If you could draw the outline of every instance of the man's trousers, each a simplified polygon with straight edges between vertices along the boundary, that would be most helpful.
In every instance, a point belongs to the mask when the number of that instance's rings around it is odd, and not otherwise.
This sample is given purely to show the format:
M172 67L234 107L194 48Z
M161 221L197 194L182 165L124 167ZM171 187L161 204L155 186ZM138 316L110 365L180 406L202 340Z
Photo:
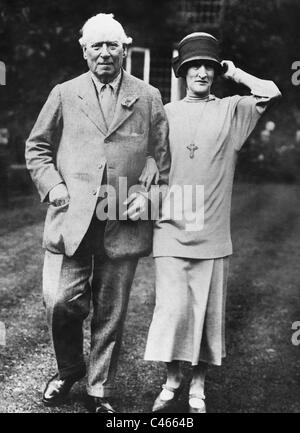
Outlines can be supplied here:
M71 257L46 251L45 256L43 275L43 292L47 315L47 320L52 340L60 378L64 379L70 376L85 374L85 366L83 354L83 321L89 314L91 300L93 307L93 313L91 323L91 344L88 371L88 383L87 390L89 395L97 397L109 396L112 392L121 342L123 327L126 315L130 291L138 259L128 259L112 260L105 255L103 248L103 240L105 223L95 220L91 225L84 239L76 253Z

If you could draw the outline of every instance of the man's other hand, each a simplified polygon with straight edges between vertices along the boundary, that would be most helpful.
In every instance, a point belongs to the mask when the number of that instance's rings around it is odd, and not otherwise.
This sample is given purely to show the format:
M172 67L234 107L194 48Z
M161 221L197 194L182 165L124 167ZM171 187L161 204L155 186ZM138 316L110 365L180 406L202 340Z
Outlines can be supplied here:
M150 157L147 158L147 159L141 175L139 178L139 182L143 185L146 191L149 191L150 187L152 183L157 184L159 179L159 171L155 162L154 158Z
M147 200L145 196L139 193L133 193L125 200L124 205L128 205L128 209L123 214L124 216L128 216L129 219L133 221L137 221L145 211L146 210Z
M55 206L61 206L69 202L70 198L66 185L64 183L60 183L52 188L49 193L49 202Z

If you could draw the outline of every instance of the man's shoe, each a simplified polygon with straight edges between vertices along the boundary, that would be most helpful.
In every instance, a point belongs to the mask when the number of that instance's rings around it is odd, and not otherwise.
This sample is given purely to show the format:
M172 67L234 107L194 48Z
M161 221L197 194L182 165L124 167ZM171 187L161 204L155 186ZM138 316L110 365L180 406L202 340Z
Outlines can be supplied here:
M106 398L98 397L93 397L93 411L96 413L116 413L116 412L110 404Z
M189 397L189 413L206 413L206 405L203 396L201 396L197 394L190 394Z
M182 389L182 385L181 384L178 388L174 388L165 384L161 386L163 387L162 388L172 393L173 393L173 397L170 399L166 400L161 398L162 390L161 392L156 399L154 403L152 408L152 412L170 412L170 411L173 407L173 406L177 401L180 393Z
M59 375L58 373L51 377L47 383L44 391L42 399L43 403L47 406L54 406L62 402L69 392L74 383L84 377L83 373L63 379L59 379Z

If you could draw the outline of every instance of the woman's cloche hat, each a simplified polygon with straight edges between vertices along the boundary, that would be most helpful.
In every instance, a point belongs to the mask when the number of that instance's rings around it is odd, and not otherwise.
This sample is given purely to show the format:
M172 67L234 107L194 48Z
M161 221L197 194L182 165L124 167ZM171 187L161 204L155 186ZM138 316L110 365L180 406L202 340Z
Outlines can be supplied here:
M215 68L217 72L221 72L221 60L219 54L219 41L212 35L208 33L200 32L196 32L188 35L181 40L178 45L178 56L172 59L172 64L174 71L176 77L185 76L185 68L182 67L187 63L195 60L206 60L213 63Z

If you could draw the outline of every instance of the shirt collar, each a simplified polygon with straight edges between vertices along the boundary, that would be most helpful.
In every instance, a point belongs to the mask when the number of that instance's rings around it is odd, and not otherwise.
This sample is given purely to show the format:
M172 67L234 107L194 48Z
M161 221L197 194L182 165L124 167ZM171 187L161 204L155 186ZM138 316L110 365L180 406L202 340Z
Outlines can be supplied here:
M112 81L108 83L112 88L114 94L116 94L119 88L120 83L122 78L122 69L121 69L117 77ZM105 85L105 83L102 83L91 71L90 73L91 77L96 87L98 93L99 95L101 91Z
M188 95L184 97L183 101L186 102L196 102L194 103L201 102L208 102L216 99L215 95L211 94L210 94L206 97L208 98L199 98L191 96Z

